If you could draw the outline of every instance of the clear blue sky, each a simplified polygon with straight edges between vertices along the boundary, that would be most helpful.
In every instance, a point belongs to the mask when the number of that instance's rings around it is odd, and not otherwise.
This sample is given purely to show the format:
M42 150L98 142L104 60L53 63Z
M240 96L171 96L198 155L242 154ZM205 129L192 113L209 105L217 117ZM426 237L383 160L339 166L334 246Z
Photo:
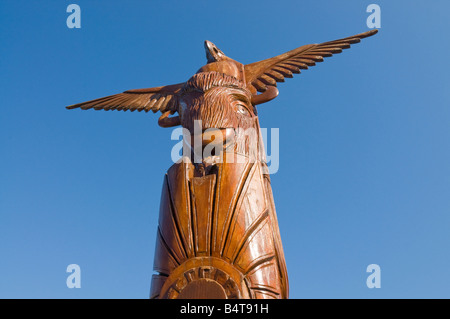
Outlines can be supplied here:
M450 118L449 1L221 1L35 1L1 0L0 5L0 98L0 298L147 298L149 294L161 187L164 173L171 166L170 151L175 142L170 140L171 130L158 127L156 114L67 110L64 106L136 88L151 87L185 81L206 62L202 41L211 40L229 56L245 63L268 58L305 44L328 41L366 31L366 7L373 2L382 6L380 33L279 85L280 97L259 107L261 127L280 129L280 169L271 179L289 274L291 298L450 298ZM66 28L66 7L73 2L81 6L81 29ZM66 288L66 266L74 263L81 266L81 289ZM373 263L381 266L381 289L368 289L366 267Z

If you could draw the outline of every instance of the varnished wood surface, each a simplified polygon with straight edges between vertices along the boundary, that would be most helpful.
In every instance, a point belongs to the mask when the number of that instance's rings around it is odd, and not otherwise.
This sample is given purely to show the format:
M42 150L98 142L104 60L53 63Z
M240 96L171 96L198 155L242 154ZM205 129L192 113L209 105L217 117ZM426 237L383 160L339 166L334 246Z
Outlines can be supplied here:
M193 177L194 165L190 163L175 164L168 172L164 182L158 231L157 249L154 261L154 268L159 274L155 279L160 287L165 277L169 277L177 269L185 270L178 274L180 280L184 282L187 272L193 270L197 280L205 277L198 275L200 269L196 264L193 268L186 267L186 262L194 258L206 261L211 257L222 260L221 271L233 280L233 286L238 287L235 296L282 298L287 297L287 275L282 246L272 199L269 178L264 176L261 162L252 163L248 161L241 163L228 163L218 164L216 173L202 177ZM156 288L152 292L152 297L165 297L170 285L164 285L160 291ZM212 277L213 269L207 273Z
M183 160L171 166L164 179L161 197L152 282L150 298L181 298L185 299L220 298L236 299L241 298L289 298L289 289L287 271L261 136L256 106L276 98L278 94L277 83L300 73L328 57L341 52L362 39L374 35L377 31L374 30L338 40L303 46L275 57L245 65L228 57L210 41L205 41L207 64L203 66L189 80L177 84L145 89L129 90L118 94L66 107L84 109L162 112L157 124L163 127L181 126L189 131L191 138L186 143L191 145L200 136L200 150L204 150L210 141L226 147L220 152L202 155L199 162L192 163L192 157L196 151L195 145ZM219 140L212 137L219 132L226 133ZM195 126L196 121L202 121L198 133Z

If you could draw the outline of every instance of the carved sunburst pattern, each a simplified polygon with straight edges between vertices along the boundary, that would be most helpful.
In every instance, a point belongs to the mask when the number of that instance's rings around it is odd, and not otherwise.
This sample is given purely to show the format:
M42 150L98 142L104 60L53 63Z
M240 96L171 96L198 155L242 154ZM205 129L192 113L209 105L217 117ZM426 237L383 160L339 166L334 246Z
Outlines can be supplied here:
M175 164L169 171L165 180L162 198L154 267L158 274L154 276L152 284L152 298L184 297L182 292L193 282L204 279L216 281L226 292L226 297L269 298L286 298L288 294L287 287L287 276L269 180L264 176L261 162L252 163L243 159L235 163L217 164L217 168L212 174L200 177L193 177L194 166L190 163ZM189 267L186 262L193 263ZM203 282L204 286L210 283ZM195 260L201 260L196 264Z
M239 299L242 294L236 282L226 273L222 270L211 266L202 266L190 269L184 272L182 276L179 276L175 282L168 288L163 297L171 299L195 297L195 299L204 299L208 298L219 299Z

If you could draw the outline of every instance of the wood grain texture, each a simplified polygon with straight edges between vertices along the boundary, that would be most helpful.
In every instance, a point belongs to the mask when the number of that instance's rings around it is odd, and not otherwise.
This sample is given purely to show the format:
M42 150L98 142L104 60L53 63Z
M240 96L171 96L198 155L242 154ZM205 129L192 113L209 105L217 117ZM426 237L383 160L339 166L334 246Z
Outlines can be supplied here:
M272 298L287 298L288 294L287 274L278 226L272 200L270 185L264 176L261 162L250 163L247 158L242 158L243 163L227 163L217 164L217 169L214 174L196 178L190 173L196 169L192 163L178 163L170 168L165 179L161 204L159 229L154 268L158 273L154 278L155 286L152 290L152 297L167 297L176 273L183 283L187 274L194 270L195 276L190 276L190 282L206 278L198 275L198 265L192 269L185 264L193 259L206 260L214 258L222 261L221 268L213 267L208 272L223 272L223 276L231 277L235 273L239 273L232 286L237 287L234 296L242 296ZM161 285L159 280L169 279L170 284ZM178 187L178 185L186 185L186 180L190 187ZM226 291L230 288L223 286Z
M145 89L132 90L98 99L68 106L67 109L82 109L162 112L157 124L163 127L183 126L192 136L184 142L190 145L189 154L184 154L183 160L171 166L164 179L161 197L154 262L154 274L152 278L150 298L227 298L231 299L244 298L289 298L288 278L280 234L260 130L256 106L276 98L278 94L277 84L329 57L374 34L378 31L372 30L358 35L319 44L309 44L271 58L245 65L228 57L210 41L205 41L207 64L203 66L188 80L178 84ZM204 152L213 141L221 150L208 154ZM200 137L200 145L195 146L196 137ZM200 156L200 161L191 161L194 156ZM219 138L213 136L220 133L226 133Z

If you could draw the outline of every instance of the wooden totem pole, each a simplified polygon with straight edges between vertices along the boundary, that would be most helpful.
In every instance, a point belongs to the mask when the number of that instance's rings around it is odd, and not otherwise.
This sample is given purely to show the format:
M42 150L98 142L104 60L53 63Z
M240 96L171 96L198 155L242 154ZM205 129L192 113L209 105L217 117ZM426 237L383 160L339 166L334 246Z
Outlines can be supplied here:
M218 298L288 298L288 278L269 177L261 139L256 106L271 100L279 94L275 84L311 66L327 57L340 52L361 39L376 34L376 29L368 32L334 41L303 46L278 56L250 64L244 65L228 57L211 42L205 41L207 64L188 80L180 84L144 89L138 89L66 107L70 108L162 112L158 124L163 127L182 126L185 130L185 145L188 150L180 161L170 167L164 179L160 207L154 263L155 274L152 278L150 298L182 298L187 299Z

